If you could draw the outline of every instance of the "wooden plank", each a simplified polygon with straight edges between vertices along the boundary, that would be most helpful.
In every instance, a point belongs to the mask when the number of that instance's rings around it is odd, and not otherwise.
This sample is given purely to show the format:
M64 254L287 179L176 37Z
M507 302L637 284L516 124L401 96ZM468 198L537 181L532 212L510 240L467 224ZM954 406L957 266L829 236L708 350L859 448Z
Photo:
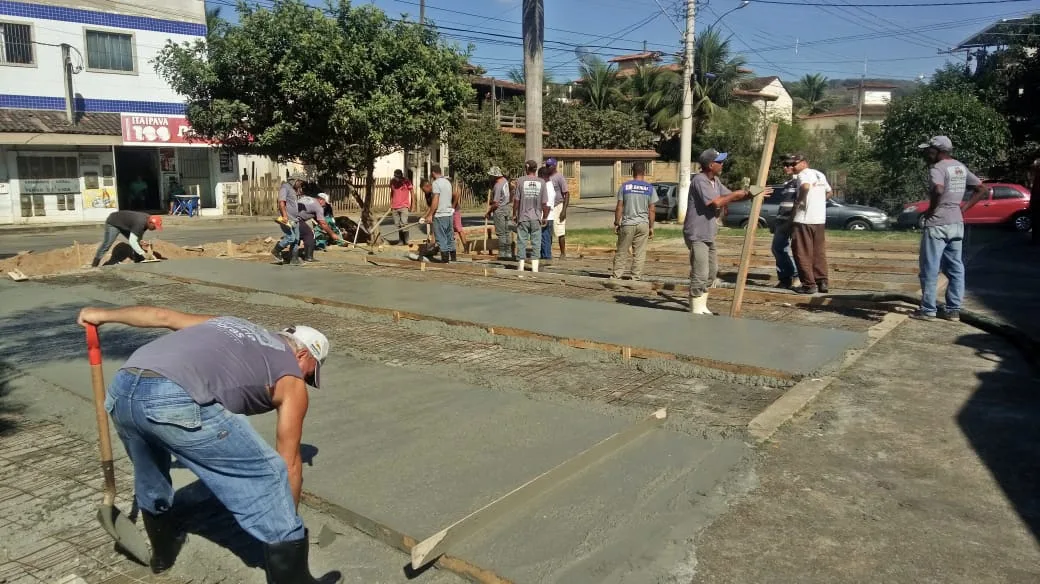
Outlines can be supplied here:
M534 478L415 545L411 551L411 568L418 569L439 557L452 545L459 543L500 518L519 509L580 473L595 465L660 425L667 416L666 409L660 409L647 418L613 435Z
M736 279L734 296L731 305L730 316L734 318L739 317L751 256L754 249L756 229L746 229L742 251ZM766 186L771 159L779 124L770 123L760 161L756 186L762 189ZM759 193L753 199L748 224L757 226L763 202L765 197Z

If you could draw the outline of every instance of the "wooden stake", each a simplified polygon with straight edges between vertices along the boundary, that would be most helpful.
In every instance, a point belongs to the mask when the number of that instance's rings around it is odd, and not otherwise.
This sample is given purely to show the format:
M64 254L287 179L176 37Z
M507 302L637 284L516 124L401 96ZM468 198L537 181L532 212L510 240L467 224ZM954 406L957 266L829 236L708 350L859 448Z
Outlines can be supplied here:
M753 199L742 251L730 313L730 317L739 317L751 258L754 248L754 242L764 197L759 193ZM767 134L761 157L757 180L755 186L762 188L766 186L774 147L779 125L772 122L768 128Z
M82 262L80 245L78 241L74 241L75 250L77 262L77 267L83 267L83 262Z
M235 248L233 242L229 238L226 242L227 248L227 252L226 252L228 257L234 257L235 253Z

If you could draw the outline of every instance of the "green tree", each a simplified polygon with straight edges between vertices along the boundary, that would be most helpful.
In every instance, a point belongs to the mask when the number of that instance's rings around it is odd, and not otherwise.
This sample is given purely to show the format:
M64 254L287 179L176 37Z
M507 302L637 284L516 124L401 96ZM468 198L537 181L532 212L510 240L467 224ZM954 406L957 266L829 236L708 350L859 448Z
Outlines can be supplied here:
M491 185L487 172L491 166L499 166L508 176L517 177L522 170L525 154L523 144L514 137L501 131L493 117L486 114L477 120L465 121L448 134L448 142L451 153L451 162L453 174L471 188L475 196L480 200L486 200Z
M271 9L238 5L239 24L225 26L220 42L208 48L205 42L166 45L156 57L155 68L178 93L186 96L186 111L194 130L204 138L217 140L239 152L310 162L327 174L362 168L369 178L363 206L363 221L371 228L371 208L374 192L373 170L376 158L400 149L423 146L461 122L464 106L473 99L473 91L463 75L467 55L440 43L434 28L388 18L381 10L369 5L354 7L342 0L322 10L296 0L276 0Z
M545 148L599 148L644 149L652 148L655 135L646 129L641 118L628 112L617 110L599 110L585 104L565 104L553 101L545 104L543 110L543 121L548 134L545 139Z
M682 88L681 77L678 73L659 66L644 65L636 69L635 73L624 82L623 89L628 105L627 110L644 118L647 128L665 138L674 134L680 126L681 122Z
M598 57L591 57L583 59L579 68L581 77L578 87L578 98L590 107L601 110L611 109L621 104L623 100L622 85L615 66L607 63Z
M998 112L969 93L925 89L915 94L894 100L876 138L873 142L875 158L883 166L887 184L895 194L895 200L905 203L923 198L925 164L917 146L933 135L947 135L955 146L954 156L977 172L986 173L993 166L1006 159L1009 140L1008 124Z
M828 81L826 77L820 74L807 74L792 85L791 93L799 113L805 115L812 115L828 111L833 105L833 98L827 93Z
M694 108L694 129L695 133L708 124L719 110L727 106L732 100L733 93L740 83L749 76L746 59L741 55L732 53L729 39L723 39L718 30L710 29L696 38L695 69L693 88ZM681 90L679 95L681 112Z

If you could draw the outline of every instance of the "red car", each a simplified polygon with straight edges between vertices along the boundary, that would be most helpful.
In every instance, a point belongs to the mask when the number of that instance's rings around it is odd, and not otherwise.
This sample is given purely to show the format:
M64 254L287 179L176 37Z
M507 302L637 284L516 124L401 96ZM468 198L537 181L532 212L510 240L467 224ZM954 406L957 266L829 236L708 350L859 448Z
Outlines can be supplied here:
M1028 211L1031 194L1029 189L1018 184L985 181L984 185L990 189L990 193L964 214L965 224L1006 224L1019 231L1029 231L1031 227L1031 219ZM928 209L929 201L920 201L906 205L896 221L899 226L910 228L920 228L923 223L923 213Z

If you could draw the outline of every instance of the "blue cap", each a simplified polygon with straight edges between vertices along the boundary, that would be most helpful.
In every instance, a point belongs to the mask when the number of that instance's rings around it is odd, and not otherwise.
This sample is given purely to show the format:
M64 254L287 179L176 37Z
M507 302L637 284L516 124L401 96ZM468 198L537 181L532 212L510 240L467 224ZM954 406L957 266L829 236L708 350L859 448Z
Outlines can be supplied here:
M546 160L545 165L548 166L557 166L557 160L554 158L552 158L551 157Z

